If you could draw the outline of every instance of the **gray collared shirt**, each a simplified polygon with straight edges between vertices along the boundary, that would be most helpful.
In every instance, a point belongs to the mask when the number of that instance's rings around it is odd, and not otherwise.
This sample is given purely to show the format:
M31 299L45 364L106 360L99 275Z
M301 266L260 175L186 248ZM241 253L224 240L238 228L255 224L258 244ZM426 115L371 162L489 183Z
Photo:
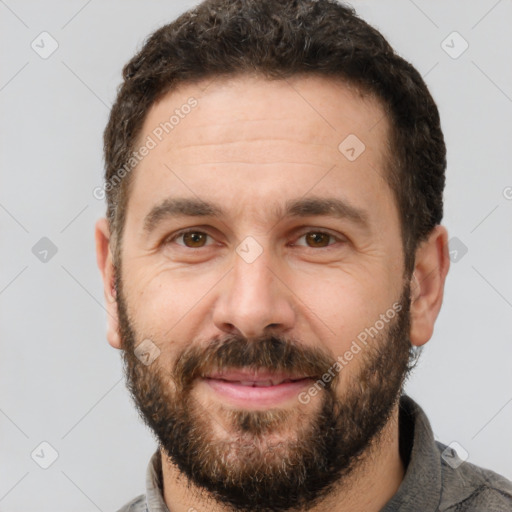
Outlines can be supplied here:
M430 424L424 412L417 403L404 394L400 400L400 452L407 466L404 478L397 492L380 512L512 512L512 482L490 470L482 468L461 460L453 449L435 440ZM146 477L146 493L136 498L121 508L118 512L169 512L162 495L162 477L160 452L158 449L149 462Z

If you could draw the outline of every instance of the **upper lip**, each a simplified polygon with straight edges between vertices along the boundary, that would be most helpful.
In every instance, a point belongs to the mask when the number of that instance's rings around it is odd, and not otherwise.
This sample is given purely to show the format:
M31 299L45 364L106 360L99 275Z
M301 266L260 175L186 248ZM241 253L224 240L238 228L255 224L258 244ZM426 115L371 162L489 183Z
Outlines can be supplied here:
M226 370L222 371L218 371L203 375L204 378L214 379L237 382L266 382L270 381L273 385L281 384L283 381L290 380L294 381L309 378L309 376L301 375L296 375L280 372L237 370Z

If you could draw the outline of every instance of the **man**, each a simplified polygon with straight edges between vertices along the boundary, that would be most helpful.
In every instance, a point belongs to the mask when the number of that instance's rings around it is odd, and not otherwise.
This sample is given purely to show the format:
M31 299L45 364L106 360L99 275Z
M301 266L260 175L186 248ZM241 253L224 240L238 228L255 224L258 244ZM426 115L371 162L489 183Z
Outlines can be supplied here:
M382 36L343 5L330 0L209 0L155 32L123 71L124 79L105 131L107 217L97 223L96 243L109 314L108 341L123 352L128 386L142 417L155 434L160 446L148 465L146 494L127 504L122 511L401 511L512 511L512 483L492 472L461 461L451 449L435 441L425 413L401 390L422 346L431 338L449 266L446 229L441 225L446 162L445 147L436 106L417 70L394 53Z

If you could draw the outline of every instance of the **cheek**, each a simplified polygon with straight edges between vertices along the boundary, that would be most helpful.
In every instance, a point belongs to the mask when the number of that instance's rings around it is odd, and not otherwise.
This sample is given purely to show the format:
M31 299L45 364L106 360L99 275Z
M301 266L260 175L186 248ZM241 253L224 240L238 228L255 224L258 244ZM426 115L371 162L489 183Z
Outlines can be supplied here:
M299 302L310 308L323 321L335 331L341 328L346 328L359 325L366 320L372 320L375 315L377 319L382 307L388 308L386 300L391 297L389 283L380 283L369 274L349 274L340 270L334 271L313 277L301 275L296 280L295 286L291 286Z
M129 287L127 286L128 301L133 320L136 326L139 336L151 336L166 343L170 340L189 339L196 327L201 323L201 319L208 313L208 292L213 289L218 278L204 274L192 274L180 275L175 271L164 270L158 271L146 271L132 272L132 279Z
M394 288L389 280L389 275L383 275L384 281L378 281L374 278L343 274L339 271L337 280L334 271L331 276L313 280L311 276L299 278L293 288L295 295L301 299L297 303L302 315L306 320L305 325L313 326L314 335L322 340L327 349L336 357L344 354L352 345L353 341L373 326L380 320L382 314L386 314L398 298L393 292Z

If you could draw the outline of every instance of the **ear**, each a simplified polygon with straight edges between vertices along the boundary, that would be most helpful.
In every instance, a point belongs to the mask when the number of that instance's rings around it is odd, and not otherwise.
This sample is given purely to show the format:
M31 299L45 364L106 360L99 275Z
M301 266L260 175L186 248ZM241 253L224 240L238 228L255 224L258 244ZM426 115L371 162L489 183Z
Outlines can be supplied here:
M107 340L111 346L118 349L122 348L119 330L118 311L116 299L115 283L114 279L115 275L112 255L110 247L110 232L107 219L103 218L97 221L95 228L95 234L97 263L101 273L103 280L107 314Z
M443 298L445 281L450 265L447 230L444 226L438 225L432 231L427 240L420 244L415 254L415 266L411 283L411 321L410 340L412 345L420 346L429 341L432 336L436 319L440 310Z

